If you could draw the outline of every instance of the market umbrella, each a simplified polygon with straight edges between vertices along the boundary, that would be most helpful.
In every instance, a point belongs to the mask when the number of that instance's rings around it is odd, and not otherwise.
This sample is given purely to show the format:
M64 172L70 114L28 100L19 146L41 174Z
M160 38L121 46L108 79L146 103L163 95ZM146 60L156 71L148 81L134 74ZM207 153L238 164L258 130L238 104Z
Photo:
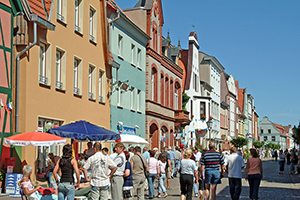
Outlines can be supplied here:
M50 129L49 130L50 133L61 137L79 140L84 140L88 139L92 141L114 140L116 140L120 139L120 135L117 133L111 131L99 126L92 124L91 123L84 120L80 120L73 123L68 124L54 128Z
M63 138L58 136L47 133L34 131L35 132L28 132L22 133L5 138L5 144L13 145L18 146L29 146L30 144L33 146L43 146L60 145L65 144L66 140L66 139Z
M136 144L148 144L150 143L145 140L145 139L134 134L121 134L121 142L125 143Z

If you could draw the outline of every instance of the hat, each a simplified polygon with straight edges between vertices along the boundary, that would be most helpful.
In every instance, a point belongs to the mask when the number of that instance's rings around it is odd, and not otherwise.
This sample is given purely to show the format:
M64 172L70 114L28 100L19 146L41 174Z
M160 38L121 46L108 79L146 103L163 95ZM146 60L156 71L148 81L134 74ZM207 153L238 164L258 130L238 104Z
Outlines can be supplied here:
M169 145L169 150L172 149L171 145L170 147Z
M154 150L158 150L158 148L156 147L154 148L152 149Z

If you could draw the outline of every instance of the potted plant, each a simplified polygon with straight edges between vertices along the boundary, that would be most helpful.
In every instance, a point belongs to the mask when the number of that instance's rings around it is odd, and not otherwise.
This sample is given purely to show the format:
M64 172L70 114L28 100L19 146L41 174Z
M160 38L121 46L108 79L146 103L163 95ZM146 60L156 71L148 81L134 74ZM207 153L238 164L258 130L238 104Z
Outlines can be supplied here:
M200 117L200 119L204 121L206 118L206 117L203 113Z
M191 120L195 117L193 116L195 115L191 114Z

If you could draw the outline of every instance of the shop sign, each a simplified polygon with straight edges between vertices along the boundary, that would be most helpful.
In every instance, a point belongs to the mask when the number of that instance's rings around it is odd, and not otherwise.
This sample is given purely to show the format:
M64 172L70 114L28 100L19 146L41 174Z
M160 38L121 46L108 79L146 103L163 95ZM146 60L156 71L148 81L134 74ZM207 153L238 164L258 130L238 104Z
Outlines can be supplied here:
M135 128L124 126L117 126L117 130L120 132L122 133L120 134L128 134L135 135L136 134L135 129Z
M21 181L23 177L23 174L11 173L7 173L6 176L6 194L9 194L10 197L21 197L20 190L20 186L18 185L19 181Z

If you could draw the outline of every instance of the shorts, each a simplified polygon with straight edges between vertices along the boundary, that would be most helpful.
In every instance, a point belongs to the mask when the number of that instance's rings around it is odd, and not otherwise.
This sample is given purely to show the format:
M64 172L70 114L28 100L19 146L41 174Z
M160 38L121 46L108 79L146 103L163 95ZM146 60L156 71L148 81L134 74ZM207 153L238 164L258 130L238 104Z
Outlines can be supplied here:
M218 170L205 170L205 184L220 184L221 180L220 182L221 179L220 178L220 171Z
M169 167L165 169L166 177L167 179L171 179L171 172Z
M199 180L201 179L198 180L199 184L199 190L205 191L204 190L204 184L205 180Z

